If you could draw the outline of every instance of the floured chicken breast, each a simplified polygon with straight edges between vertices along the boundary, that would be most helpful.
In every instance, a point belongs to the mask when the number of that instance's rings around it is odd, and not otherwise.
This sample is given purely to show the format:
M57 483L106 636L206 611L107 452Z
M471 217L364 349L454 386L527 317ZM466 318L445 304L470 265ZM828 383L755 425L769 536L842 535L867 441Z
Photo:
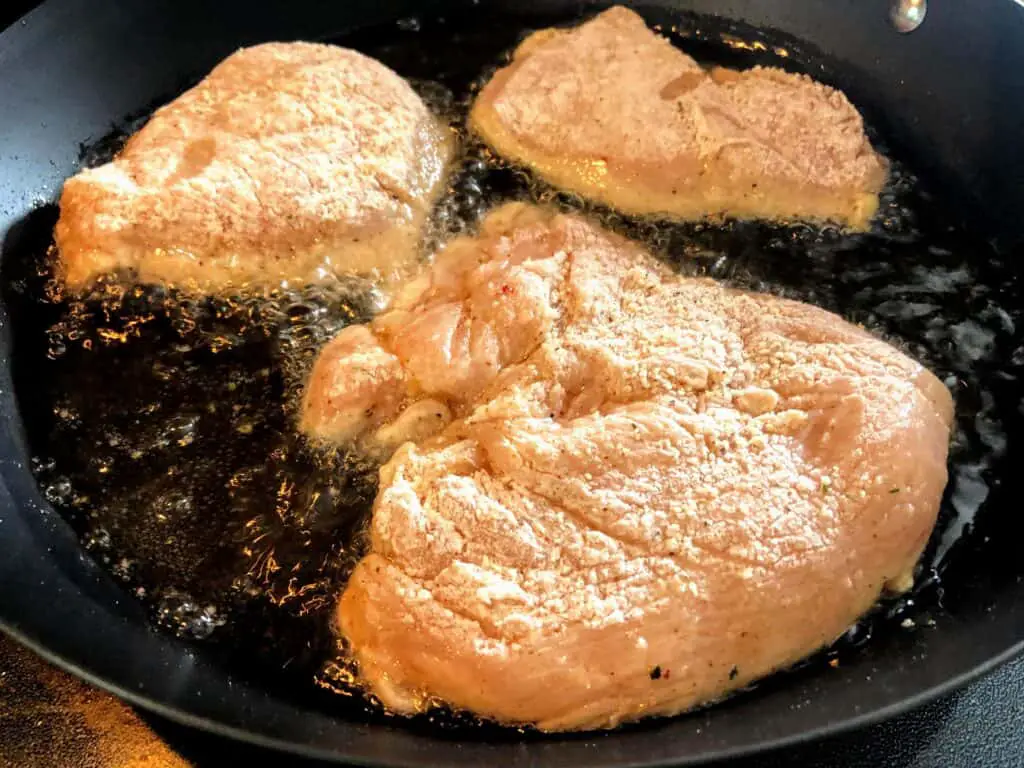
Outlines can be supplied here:
M498 71L481 92L471 112L471 126L499 153L528 166L551 183L633 214L655 214L688 219L715 216L750 218L831 220L864 229L876 210L887 167L866 138L861 117L843 94L808 78L761 66L744 72L718 68L706 72L695 61L649 29L635 12L616 6L574 30L548 29L533 34L518 47L510 65Z
M677 276L640 247L580 218L513 203L489 215L478 237L457 239L442 252L431 270L370 325L347 329L322 352L306 391L302 428L323 439L368 440L385 450L401 444L383 470L373 513L371 550L355 568L336 614L366 684L391 709L414 713L439 700L506 723L530 723L546 730L603 728L648 715L673 714L716 699L813 652L839 636L886 591L906 591L935 519L944 484L952 407L949 392L932 374L894 348L818 307Z
M335 273L391 272L415 256L425 218L440 189L452 148L448 131L403 79L380 63L354 51L328 45L301 43L271 43L244 49L226 58L199 84L156 112L113 162L80 173L65 183L56 235L63 275L70 289L84 288L100 274L125 269L138 280L212 291L246 285L276 285L283 280L310 282Z

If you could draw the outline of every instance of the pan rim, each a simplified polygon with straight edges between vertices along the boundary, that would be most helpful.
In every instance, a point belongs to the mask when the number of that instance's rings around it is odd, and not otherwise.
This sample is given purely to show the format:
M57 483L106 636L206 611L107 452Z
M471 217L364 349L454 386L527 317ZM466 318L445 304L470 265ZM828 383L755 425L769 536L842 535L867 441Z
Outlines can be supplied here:
M333 749L302 744L264 735L198 715L138 693L98 675L38 643L0 617L0 631L51 664L87 683L133 706L139 707L175 723L226 739L310 759L326 761L342 765L358 765L370 768L421 768L422 762L399 762L355 755L344 755ZM672 768L676 766L703 765L775 751L853 732L899 716L955 692L1024 654L1024 638L969 670L894 703L877 708L834 723L818 726L788 735L721 749L705 751L697 755L660 758L617 764L623 768ZM596 736L606 733L614 734L615 730L606 732L589 732ZM663 721L688 717L684 714Z

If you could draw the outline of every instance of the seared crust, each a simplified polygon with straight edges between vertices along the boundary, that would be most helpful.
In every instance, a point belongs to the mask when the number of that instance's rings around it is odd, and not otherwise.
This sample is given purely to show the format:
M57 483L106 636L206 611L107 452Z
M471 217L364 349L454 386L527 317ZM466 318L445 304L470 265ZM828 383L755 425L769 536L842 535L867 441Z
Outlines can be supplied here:
M803 76L761 66L742 73L724 69L704 71L694 60L648 29L637 13L616 6L576 29L539 31L522 43L508 66L498 71L482 90L471 112L471 127L500 154L528 166L551 183L633 214L652 214L684 219L720 216L747 218L832 220L856 229L865 229L876 210L888 167L866 138L861 117L843 94Z
M241 50L225 59L201 83L155 113L113 162L80 173L65 183L56 235L64 278L71 289L81 289L102 273L125 269L137 279L213 291L246 285L273 285L285 280L309 282L333 273L391 271L415 255L424 218L440 190L451 148L448 134L406 82L377 61L345 48L309 43L270 43Z

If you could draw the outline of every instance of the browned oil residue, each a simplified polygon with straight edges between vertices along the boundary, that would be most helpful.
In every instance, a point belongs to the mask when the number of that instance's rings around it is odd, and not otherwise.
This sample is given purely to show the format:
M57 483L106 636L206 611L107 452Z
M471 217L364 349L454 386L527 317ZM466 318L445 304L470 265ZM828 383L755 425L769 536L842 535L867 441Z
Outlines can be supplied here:
M24 768L189 768L191 764L164 744L129 707L112 696L96 689L54 668L30 651L5 638L0 639L0 766Z

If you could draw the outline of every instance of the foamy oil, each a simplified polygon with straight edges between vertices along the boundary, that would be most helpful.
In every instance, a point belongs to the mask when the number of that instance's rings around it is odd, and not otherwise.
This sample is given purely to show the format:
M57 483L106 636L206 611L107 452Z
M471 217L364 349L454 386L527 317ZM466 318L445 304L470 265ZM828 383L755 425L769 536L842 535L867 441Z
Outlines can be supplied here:
M232 670L292 696L339 708L373 718L381 715L358 688L331 628L335 602L353 565L363 553L367 517L376 489L376 468L356 455L310 448L295 432L296 406L304 379L319 348L346 325L368 321L386 300L377 285L353 277L306 288L282 287L256 295L199 298L152 286L124 288L113 275L85 299L65 297L52 279L51 259L39 252L6 276L20 298L15 324L18 391L34 456L33 469L46 498L74 526L87 550L148 607L156 625L220 654ZM673 224L624 216L550 188L520 168L502 162L460 128L475 91L528 29L522 18L500 23L482 12L453 18L412 18L338 41L380 59L408 78L462 142L456 169L433 216L423 251L472 230L487 209L507 199L528 200L584 213L644 243L683 272L821 305L891 341L936 372L957 398L957 419L950 457L950 482L916 593L882 606L821 658L852 654L878 630L926 622L941 606L942 573L986 509L1011 428L1019 422L1017 380L1024 366L1016 276L984 242L950 223L948 213L897 158L872 231L854 234L832 227L741 222ZM699 59L736 66L767 63L808 70L818 66L787 49L744 46L703 33L691 20L663 30ZM107 160L138 122L84 150L88 165ZM447 714L430 722L464 727L473 720Z

